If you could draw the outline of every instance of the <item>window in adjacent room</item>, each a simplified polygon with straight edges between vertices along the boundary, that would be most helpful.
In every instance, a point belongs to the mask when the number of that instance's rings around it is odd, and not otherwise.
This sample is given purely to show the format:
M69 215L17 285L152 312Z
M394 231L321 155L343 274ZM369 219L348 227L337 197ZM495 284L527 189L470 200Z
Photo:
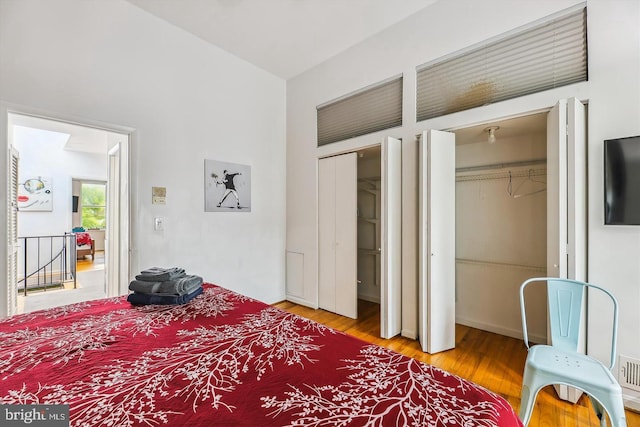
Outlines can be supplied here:
M86 229L104 229L106 226L106 182L90 182L92 183L83 182L81 190L81 208L82 226Z

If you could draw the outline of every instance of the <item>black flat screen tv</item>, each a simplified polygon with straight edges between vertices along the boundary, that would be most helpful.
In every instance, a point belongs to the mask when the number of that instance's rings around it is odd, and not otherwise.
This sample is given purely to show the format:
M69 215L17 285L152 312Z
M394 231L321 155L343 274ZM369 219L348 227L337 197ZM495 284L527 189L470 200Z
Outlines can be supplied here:
M612 225L640 225L640 136L606 140L604 140L604 161L605 183L604 199L605 211L605 224Z

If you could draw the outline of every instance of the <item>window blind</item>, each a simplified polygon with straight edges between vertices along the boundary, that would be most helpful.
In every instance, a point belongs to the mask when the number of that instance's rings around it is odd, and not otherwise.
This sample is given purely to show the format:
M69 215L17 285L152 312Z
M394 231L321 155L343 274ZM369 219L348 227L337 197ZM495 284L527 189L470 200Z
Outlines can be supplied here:
M317 107L317 120L318 146L324 145L354 137L402 125L402 77L400 76L354 93L339 99Z
M417 121L423 120L496 102L588 80L587 62L586 7L578 10L549 18L524 30L517 30L495 41L487 42L456 55L417 67Z

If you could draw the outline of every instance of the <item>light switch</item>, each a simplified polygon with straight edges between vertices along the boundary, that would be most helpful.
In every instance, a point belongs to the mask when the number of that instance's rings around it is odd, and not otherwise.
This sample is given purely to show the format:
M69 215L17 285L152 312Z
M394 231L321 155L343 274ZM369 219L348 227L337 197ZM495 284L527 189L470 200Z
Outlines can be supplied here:
M155 217L154 220L154 231L163 231L164 229L164 218L160 217Z

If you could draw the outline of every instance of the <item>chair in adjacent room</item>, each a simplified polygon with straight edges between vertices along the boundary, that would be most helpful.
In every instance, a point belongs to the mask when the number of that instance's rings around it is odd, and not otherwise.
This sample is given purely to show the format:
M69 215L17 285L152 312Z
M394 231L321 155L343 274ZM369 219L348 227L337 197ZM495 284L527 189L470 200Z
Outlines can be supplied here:
M618 306L615 297L608 291L598 286L574 280L554 278L532 278L524 282L520 288L520 299L524 341L528 349L524 372L519 416L526 427L529 423L538 392L547 385L562 384L582 390L589 396L600 421L602 427L606 427L606 418L604 411L608 413L613 427L626 427L626 422L621 387L610 371L615 363L618 317ZM608 366L589 356L578 352L578 341L586 288L594 289L607 296L606 301L611 302L613 311L610 362ZM534 282L540 285L546 284L548 309L549 329L551 336L551 345L529 345L528 338L525 303L525 288Z

